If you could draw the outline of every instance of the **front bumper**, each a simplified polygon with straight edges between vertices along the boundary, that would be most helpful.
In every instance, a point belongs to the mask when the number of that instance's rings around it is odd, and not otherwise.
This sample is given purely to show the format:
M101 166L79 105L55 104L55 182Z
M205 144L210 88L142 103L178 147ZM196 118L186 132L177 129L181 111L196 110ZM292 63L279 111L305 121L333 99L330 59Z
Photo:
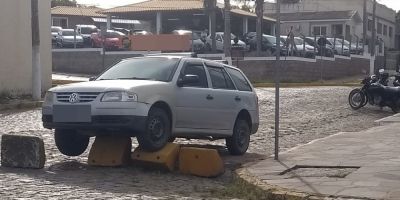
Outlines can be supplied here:
M42 120L44 128L50 129L54 129L58 128L63 129L88 130L103 132L115 131L120 132L127 132L132 133L132 137L136 133L144 131L147 118L146 116L138 116L116 115L100 115L91 117L91 122L53 122L53 115L48 115L42 114Z

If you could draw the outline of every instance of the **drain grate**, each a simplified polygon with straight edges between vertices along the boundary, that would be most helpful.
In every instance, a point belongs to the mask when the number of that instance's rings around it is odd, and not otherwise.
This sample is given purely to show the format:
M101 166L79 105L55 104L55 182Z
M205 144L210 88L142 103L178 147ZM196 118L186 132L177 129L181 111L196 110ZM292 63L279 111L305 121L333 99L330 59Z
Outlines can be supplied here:
M355 171L361 167L355 166L303 166L297 165L285 171L279 174L282 175L286 175L290 177L288 178L299 177L319 177L340 178L344 178Z

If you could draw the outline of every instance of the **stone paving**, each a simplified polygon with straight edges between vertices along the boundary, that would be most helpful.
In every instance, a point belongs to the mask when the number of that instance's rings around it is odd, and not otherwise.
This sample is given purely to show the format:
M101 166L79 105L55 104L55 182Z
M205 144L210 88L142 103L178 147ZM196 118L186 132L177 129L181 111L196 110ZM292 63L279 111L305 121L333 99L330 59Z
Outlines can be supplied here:
M90 167L86 165L88 150L80 157L68 157L60 154L54 144L53 132L42 127L40 109L29 110L14 112L0 112L0 134L23 134L42 137L44 141L47 160L44 170L34 170L12 169L0 167L0 199L32 198L37 199L145 199L211 199L214 195L209 191L224 188L231 182L232 176L231 171L241 164L258 160L273 153L274 139L274 90L270 88L260 88L256 90L259 96L260 110L260 129L252 138L248 153L242 157L234 157L226 156L226 150L222 150L227 167L227 171L223 176L213 179L208 179L190 176L185 176L178 173L169 174L149 171L138 168L106 168ZM280 138L282 151L313 140L331 135L341 131L359 131L373 126L375 120L392 115L391 110L368 107L355 111L350 109L347 102L347 96L352 88L346 87L313 87L311 88L282 88L281 93L281 134ZM207 144L224 146L225 141L183 140L179 138L178 143ZM133 147L137 145L134 139Z
M279 161L270 158L248 166L245 169L248 174L264 183L284 188L288 190L339 197L348 197L378 199L400 199L400 123L395 123L376 127L360 132L345 132L330 136L290 150L279 155ZM325 169L339 169L338 174L333 174ZM346 173L340 172L340 169L346 170L353 169ZM304 169L307 169L307 173L304 173Z

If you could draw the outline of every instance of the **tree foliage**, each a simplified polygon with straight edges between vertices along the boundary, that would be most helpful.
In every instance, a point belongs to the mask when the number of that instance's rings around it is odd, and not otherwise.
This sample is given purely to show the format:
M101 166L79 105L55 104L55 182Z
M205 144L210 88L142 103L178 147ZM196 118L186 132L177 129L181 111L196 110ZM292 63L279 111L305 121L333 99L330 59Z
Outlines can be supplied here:
M62 6L71 6L76 7L77 5L77 4L76 0L51 0L51 7Z
M253 12L255 11L255 6L254 1L248 0L233 0L234 4L237 5L238 8L246 11Z

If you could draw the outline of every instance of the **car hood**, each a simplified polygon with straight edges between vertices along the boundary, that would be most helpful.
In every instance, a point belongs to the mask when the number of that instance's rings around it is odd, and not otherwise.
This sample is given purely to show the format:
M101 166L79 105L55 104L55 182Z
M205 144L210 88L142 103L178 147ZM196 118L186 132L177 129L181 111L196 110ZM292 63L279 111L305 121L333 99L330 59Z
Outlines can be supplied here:
M51 32L51 35L55 37L56 36L59 34L56 32Z
M239 40L238 41L238 45L243 46L247 45L243 42L244 41ZM231 45L234 45L235 44L234 40L231 40Z
M144 80L101 80L97 81L93 81L76 83L59 86L53 88L48 91L55 92L99 92L120 91L134 91L134 88L138 87L147 86L165 85L167 82L156 81Z

